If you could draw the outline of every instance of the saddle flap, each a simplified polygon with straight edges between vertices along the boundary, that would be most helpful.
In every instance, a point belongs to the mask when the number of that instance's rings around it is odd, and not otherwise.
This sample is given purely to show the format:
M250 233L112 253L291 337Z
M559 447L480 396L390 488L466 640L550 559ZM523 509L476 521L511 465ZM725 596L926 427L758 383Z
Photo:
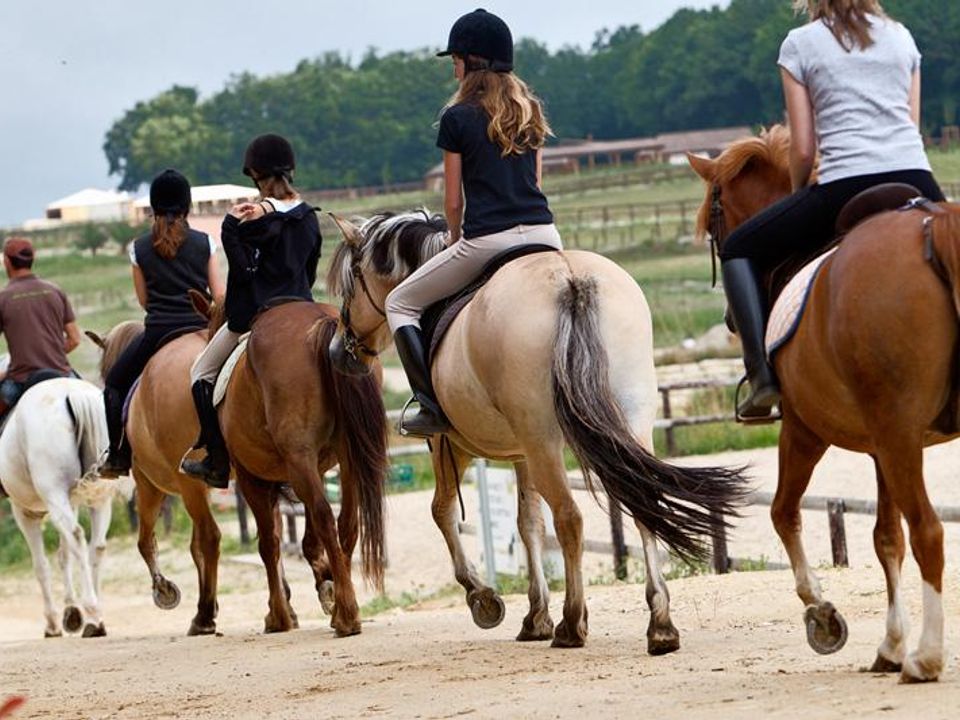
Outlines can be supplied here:
M805 265L788 283L777 299L771 312L767 326L765 344L768 356L771 361L775 352L785 345L793 336L803 315L812 285L822 265L835 251L835 247Z
M224 400L229 382L233 372L241 357L246 351L250 332L241 335L237 347L233 350L221 369L217 377L214 390L213 401L215 407L219 405Z
M858 224L870 216L886 211L898 209L917 197L921 197L922 193L914 186L904 183L884 183L867 189L859 193L847 202L838 214L835 227L838 235L842 236L847 234Z

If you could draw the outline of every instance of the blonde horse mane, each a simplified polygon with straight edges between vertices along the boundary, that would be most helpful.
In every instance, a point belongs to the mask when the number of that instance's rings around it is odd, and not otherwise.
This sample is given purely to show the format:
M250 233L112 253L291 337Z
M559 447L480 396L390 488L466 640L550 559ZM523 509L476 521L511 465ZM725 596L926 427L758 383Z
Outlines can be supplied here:
M701 241L708 235L713 186L731 181L735 178L752 162L762 163L784 173L789 172L790 131L781 123L764 130L757 136L736 141L730 145L713 161L714 175L707 187L705 200L698 212L696 223L695 237Z

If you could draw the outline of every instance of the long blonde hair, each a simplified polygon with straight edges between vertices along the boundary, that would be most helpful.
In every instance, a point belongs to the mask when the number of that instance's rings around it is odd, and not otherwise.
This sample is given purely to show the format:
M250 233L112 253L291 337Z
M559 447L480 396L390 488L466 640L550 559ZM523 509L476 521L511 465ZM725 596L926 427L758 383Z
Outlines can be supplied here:
M540 101L521 78L510 72L495 72L485 67L486 60L469 56L466 61L468 67L476 67L467 73L458 90L447 104L478 104L488 117L487 133L490 140L501 148L501 155L520 154L541 148L552 131L547 121Z
M862 50L871 46L874 41L870 34L870 22L867 15L871 14L882 17L886 14L878 0L794 0L793 5L797 12L806 12L812 21L823 20L842 47L849 52L855 47Z

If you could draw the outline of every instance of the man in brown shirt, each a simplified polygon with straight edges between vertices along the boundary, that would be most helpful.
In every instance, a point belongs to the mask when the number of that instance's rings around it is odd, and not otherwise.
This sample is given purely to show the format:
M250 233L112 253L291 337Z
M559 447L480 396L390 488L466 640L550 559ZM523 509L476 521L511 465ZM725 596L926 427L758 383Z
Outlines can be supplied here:
M37 278L33 273L34 248L26 238L11 237L6 240L3 247L3 263L9 282L0 293L0 330L5 336L10 356L10 363L0 387L0 415L14 405L31 381L37 379L40 370L45 374L68 376L72 371L66 355L80 344L80 334L71 305L64 292L54 284Z

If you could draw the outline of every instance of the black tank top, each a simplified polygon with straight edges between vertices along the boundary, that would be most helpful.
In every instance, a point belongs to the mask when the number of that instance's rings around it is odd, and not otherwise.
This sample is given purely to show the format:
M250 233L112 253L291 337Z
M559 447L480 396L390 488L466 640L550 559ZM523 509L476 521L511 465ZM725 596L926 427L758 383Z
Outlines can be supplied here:
M199 324L203 322L192 306L188 293L191 288L206 293L208 289L208 271L210 255L209 239L207 235L189 228L187 236L172 259L162 258L153 247L151 232L135 240L134 249L136 261L144 276L147 291L146 326L156 325L179 326L190 324Z

